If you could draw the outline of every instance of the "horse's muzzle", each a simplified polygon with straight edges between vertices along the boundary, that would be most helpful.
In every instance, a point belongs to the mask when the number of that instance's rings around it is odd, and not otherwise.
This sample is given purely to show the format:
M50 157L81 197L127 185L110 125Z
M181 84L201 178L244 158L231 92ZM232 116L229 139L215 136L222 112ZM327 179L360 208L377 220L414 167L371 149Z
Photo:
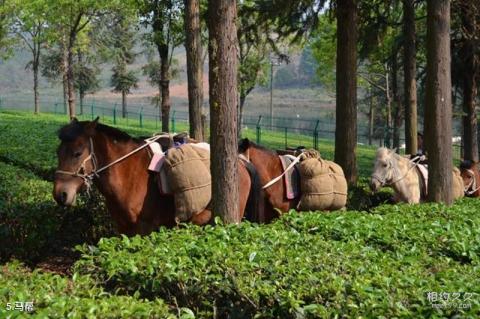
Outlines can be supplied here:
M54 198L57 203L62 206L70 206L74 205L76 198L77 191L75 187L73 185L69 185L64 183L59 183L55 182L54 186L53 195Z
M371 178L370 181L369 186L372 192L376 192L381 188L381 184L377 179L373 178Z

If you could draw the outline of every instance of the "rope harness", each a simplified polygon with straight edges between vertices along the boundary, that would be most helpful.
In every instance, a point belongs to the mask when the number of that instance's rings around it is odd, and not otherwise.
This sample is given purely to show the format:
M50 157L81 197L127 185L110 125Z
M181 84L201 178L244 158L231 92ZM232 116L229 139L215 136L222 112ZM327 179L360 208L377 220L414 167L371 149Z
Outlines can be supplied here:
M89 138L90 154L85 158L80 166L76 171L72 171L56 170L54 174L60 174L72 176L81 178L87 190L87 193L89 193L93 182L94 177L99 177L99 173L103 172L110 167L120 162L141 150L145 148L159 139L163 137L170 137L170 134L162 134L160 135L154 136L145 140L146 143L136 148L130 152L124 155L110 163L98 169L97 168L98 162L94 150L93 142L92 138ZM90 173L86 173L86 164L90 160L92 164L92 169Z
M478 191L480 188L480 186L477 187L477 183L475 173L470 169L465 169L465 171L471 178L471 182L465 187L464 191L466 195L471 195Z
M409 168L405 174L399 178L393 181L389 182L387 182L386 178L378 175L379 174L373 174L370 176L380 182L381 186L389 186L394 184L404 179L409 173L412 169L417 167L421 161L425 160L426 159L424 155L419 155L409 160L410 165L411 164ZM397 169L394 170L394 175L399 175Z

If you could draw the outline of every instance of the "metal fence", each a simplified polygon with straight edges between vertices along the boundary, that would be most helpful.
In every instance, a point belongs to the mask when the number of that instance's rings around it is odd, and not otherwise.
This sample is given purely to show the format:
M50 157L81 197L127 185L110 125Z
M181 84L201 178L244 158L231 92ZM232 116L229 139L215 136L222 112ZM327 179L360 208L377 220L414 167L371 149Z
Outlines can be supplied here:
M305 119L290 117L272 117L261 115L257 116L245 115L241 121L242 136L254 139L259 145L268 140L268 146L276 148L285 148L301 146L318 149L321 140L333 142L335 135L335 119L331 118ZM140 105L129 105L124 118L122 115L121 106L117 103L101 102L87 99L82 108L77 104L78 118L83 119L93 119L98 115L102 122L114 125L124 125L158 131L161 129L161 117L157 109ZM358 125L357 144L364 145L384 146L389 144L386 141L387 136L393 136L392 132L388 132L384 127L375 127L373 137L369 133L369 127L365 125ZM170 113L170 132L188 131L189 112L173 109ZM22 98L0 98L0 109L21 110L33 110L32 99ZM67 114L67 110L62 100L44 96L40 102L42 113ZM461 139L453 144L454 158L458 159L462 157L462 150ZM456 124L454 134L461 136ZM404 139L400 139L400 145L404 144ZM404 136L404 132L400 131L400 136ZM205 122L209 122L208 116Z

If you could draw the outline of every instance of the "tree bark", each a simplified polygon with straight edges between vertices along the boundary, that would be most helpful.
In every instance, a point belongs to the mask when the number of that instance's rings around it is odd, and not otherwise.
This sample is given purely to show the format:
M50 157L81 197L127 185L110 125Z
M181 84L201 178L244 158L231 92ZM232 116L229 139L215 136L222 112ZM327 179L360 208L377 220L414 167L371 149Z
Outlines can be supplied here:
M429 159L428 201L452 204L452 147L451 143L452 131L451 77L450 36L450 0L427 0L427 63L426 86L425 123L425 143Z
M159 53L160 59L160 85L161 107L162 132L169 132L169 117L171 104L170 103L169 80L169 57L168 52L169 50L168 45L163 44L159 44L157 47Z
M336 120L335 143L335 160L343 169L347 180L349 184L356 184L357 178L356 155L357 133L357 114L356 95L357 83L356 79L357 55L357 4L356 0L346 0L337 2L337 59L336 64L337 68L336 87Z
M122 91L121 94L122 92L122 117L125 118L127 113L127 96L126 91Z
M63 53L62 58L62 80L63 88L64 108L64 113L67 114L68 98L68 80L67 76L68 62L68 52L66 40L66 37L64 36L62 44L63 48L62 49Z
M386 128L385 141L385 145L387 148L391 148L391 142L392 120L392 100L390 88L390 82L389 71L387 67L386 69L385 80L385 84L386 91L385 89L386 99Z
M68 100L68 104L69 116L71 120L76 116L75 101L75 90L74 83L73 60L73 43L74 45L76 35L72 32L70 35L68 48L67 63L67 78Z
M405 131L406 153L409 154L416 154L418 150L417 139L417 101L416 76L416 40L415 15L414 0L403 0L403 4L404 18L403 22L404 34L404 93L405 115Z
M33 59L33 65L34 85L34 113L39 115L40 111L39 97L38 82L38 77L40 58L40 46L34 43L34 47L35 49L33 53L34 58Z
M236 0L210 0L208 5L209 53L209 84L210 105L211 157L212 183L212 210L215 215L221 217L225 222L234 223L240 223L237 161L237 124L238 119L237 112L237 36L236 21L237 15Z
M400 130L402 125L403 115L403 109L398 90L398 83L397 79L398 73L398 67L397 54L394 54L392 58L392 92L394 104L393 132L393 147L398 153L400 148Z
M202 122L203 90L203 65L202 52L201 35L200 12L200 7L199 0L185 0L185 28L186 36L185 43L186 51L188 86L189 110L189 116L190 136L199 141L204 141Z
M466 115L463 118L463 135L464 159L477 162L479 158L477 126L477 116L475 110L475 102L477 95L477 91L476 74L479 68L478 63L475 58L475 34L477 34L475 18L475 11L471 7L462 6L461 11L462 28L464 36L463 40L464 44L460 52L462 61L464 65L463 70L463 110Z
M373 88L370 88L370 95L369 100L370 98L369 109L369 133L368 140L369 145L372 145L372 141L374 132L374 128L375 110L374 105Z

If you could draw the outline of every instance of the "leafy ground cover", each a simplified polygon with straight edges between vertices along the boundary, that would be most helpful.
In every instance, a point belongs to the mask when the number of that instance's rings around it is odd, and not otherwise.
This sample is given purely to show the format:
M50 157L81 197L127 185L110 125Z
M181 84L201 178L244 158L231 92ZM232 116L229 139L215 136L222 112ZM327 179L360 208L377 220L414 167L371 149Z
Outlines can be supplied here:
M270 225L243 224L202 228L186 225L174 230L161 229L147 237L115 237L100 196L82 197L78 206L71 209L58 208L51 197L53 172L56 165L56 131L66 120L64 116L45 115L35 116L20 112L0 112L0 260L0 317L22 317L27 314L6 310L7 303L34 300L35 316L53 318L116 317L221 317L296 318L325 317L436 317L475 318L480 316L480 200L463 199L450 208L435 204L421 205L377 205L388 202L391 193L387 191L371 197L365 183L373 163L374 149L360 146L358 155L361 179L358 187L349 191L349 211L326 214L290 212ZM281 135L262 134L262 142L273 148L281 148ZM333 144L329 141L320 140L320 151L325 158L333 159ZM121 126L133 135L151 135L152 129ZM52 260L63 257L66 267L57 267ZM448 295L450 299L434 300L431 293Z

